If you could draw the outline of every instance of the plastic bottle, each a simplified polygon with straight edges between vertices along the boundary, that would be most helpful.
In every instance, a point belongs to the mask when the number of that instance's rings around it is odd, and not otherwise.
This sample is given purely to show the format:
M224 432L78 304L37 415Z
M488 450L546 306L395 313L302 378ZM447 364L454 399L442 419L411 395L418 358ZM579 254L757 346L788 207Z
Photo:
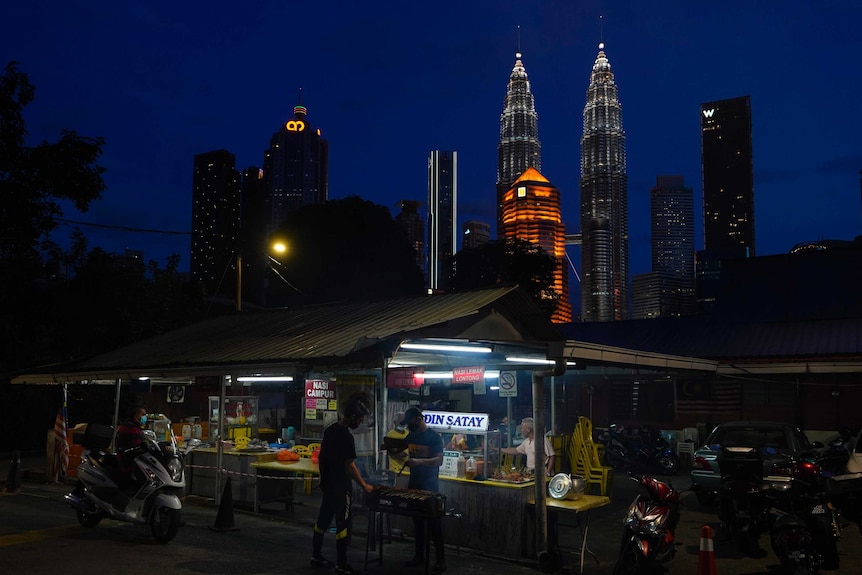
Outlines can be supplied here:
M470 480L474 479L477 473L477 463L472 454L465 464L465 475L466 479Z
M457 467L457 478L465 478L466 468L466 460L463 454L458 456Z

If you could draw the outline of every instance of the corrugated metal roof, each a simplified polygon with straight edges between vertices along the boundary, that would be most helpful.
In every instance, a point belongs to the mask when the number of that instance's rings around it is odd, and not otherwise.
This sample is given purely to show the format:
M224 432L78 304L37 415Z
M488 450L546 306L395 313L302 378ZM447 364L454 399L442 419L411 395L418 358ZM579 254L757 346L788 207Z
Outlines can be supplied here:
M501 288L419 297L243 312L210 319L75 364L33 371L14 378L15 383L44 382L52 379L97 379L146 372L150 375L226 373L229 368L276 366L300 362L357 360L369 351L396 345L404 338L436 336L456 337L469 329L471 338L544 341L561 341L563 336L523 292L515 287ZM494 331L495 322L480 322L491 314L504 318L509 330Z
M606 322L575 323L559 326L566 338L667 354L714 359L724 363L762 361L793 361L818 359L829 361L839 358L854 360L862 358L862 318L844 318L789 321L728 321L711 315L699 316Z

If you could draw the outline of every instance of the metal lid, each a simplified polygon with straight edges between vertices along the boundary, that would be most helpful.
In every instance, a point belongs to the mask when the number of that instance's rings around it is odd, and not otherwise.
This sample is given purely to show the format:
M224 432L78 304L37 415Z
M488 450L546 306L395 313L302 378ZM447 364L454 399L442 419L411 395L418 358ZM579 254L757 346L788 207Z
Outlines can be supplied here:
M565 473L559 473L550 479L548 488L548 492L551 497L555 499L565 499L569 492L573 487L573 483L571 477Z

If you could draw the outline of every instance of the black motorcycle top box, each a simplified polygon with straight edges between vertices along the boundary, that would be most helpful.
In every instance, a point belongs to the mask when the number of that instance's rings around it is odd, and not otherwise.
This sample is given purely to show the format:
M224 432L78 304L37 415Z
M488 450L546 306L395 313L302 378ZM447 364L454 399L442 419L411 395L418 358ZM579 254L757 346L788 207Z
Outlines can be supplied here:
M730 478L749 479L763 477L763 457L759 449L746 447L722 446L717 457L717 462L722 479Z
M86 449L107 449L113 438L113 426L104 424L82 423L74 426L73 441L74 444L82 445Z

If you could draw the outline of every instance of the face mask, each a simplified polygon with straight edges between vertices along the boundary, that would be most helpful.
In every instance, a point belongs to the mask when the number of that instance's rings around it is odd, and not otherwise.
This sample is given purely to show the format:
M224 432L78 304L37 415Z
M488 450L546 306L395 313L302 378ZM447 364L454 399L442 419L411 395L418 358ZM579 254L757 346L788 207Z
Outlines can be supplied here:
M146 415L142 415L140 421L140 425L145 425L147 420L147 416Z

